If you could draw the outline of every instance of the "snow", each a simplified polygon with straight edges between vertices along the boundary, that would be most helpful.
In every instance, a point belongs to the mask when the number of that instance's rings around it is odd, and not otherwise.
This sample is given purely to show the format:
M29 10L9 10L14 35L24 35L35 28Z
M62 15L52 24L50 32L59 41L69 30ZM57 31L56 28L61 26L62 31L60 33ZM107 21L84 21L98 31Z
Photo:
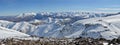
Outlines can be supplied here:
M108 45L108 43L104 42L103 45Z
M29 37L29 35L19 32L14 30L8 29L1 27L0 28L0 39L11 38L16 38L25 37Z
M4 45L6 44L2 44L0 45Z

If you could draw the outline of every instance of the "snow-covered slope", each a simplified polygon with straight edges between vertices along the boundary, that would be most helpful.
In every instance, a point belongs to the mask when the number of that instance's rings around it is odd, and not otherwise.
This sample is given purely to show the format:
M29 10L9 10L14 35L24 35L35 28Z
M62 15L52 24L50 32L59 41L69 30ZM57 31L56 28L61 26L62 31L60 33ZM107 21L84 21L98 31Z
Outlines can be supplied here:
M115 15L117 16L113 16L98 18L94 18L82 20L76 21L78 22L73 23L73 25L77 24L81 24L84 25L84 30L83 30L81 35L80 33L80 36L85 37L99 38L103 37L101 38L111 39L116 38L120 36L120 24L119 26L120 22L119 24L120 20L120 17L119 19L120 15ZM75 36L73 35L71 36L67 36L70 37ZM76 32L76 34L77 34L77 33Z
M84 12L86 13L80 12L82 13L78 12L65 12L57 13L48 12L44 13L29 13L15 17L15 18L19 18L20 20L16 22L12 21L10 21L0 20L0 26L10 29L16 30L27 34L32 35L43 37L47 37L62 38L66 37L67 38L76 38L81 36L82 37L100 38L102 38L111 39L116 38L120 36L120 25L119 21L120 23L120 17L119 19L120 15L117 13L118 14L113 14L97 13L90 13Z
M29 37L29 35L23 33L13 30L1 27L0 28L0 39L13 38L20 38L25 37Z

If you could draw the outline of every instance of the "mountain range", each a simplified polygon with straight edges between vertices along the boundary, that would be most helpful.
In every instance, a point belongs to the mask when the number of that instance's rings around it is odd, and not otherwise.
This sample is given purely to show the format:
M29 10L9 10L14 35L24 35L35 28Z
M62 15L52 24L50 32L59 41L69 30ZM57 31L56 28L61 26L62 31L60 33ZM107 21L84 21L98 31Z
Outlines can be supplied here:
M18 32L19 30L19 33L23 33L23 35L29 35L41 37L45 37L50 38L50 37L55 38L70 38L85 37L96 38L94 39L99 38L104 38L110 40L116 38L118 38L120 35L120 20L119 16L120 18L120 13L100 13L84 12L45 12L35 13L31 12L33 13L24 13L17 16L0 16L0 26L1 28L6 28L5 30L5 32L7 28L8 29L13 31L13 30ZM12 32L9 34L13 33L13 34L17 32ZM2 34L1 30L0 31ZM1 29L3 30L5 29Z

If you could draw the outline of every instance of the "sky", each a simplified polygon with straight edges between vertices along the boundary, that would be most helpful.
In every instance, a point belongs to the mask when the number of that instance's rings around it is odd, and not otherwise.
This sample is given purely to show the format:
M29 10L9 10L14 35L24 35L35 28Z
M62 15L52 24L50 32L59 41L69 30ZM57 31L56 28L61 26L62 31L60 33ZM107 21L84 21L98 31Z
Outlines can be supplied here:
M63 12L74 11L81 11L85 12L83 11L98 12L119 12L120 10L120 0L0 0L0 15L18 15L22 13L33 12L37 12L35 13L40 12L62 12L65 11Z

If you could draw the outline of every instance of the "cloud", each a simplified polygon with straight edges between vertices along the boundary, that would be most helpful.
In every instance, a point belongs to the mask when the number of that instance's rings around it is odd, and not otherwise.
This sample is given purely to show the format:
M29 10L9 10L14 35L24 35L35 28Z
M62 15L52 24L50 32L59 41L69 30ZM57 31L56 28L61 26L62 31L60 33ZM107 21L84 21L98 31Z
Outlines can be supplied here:
M97 8L97 10L109 11L120 11L120 8Z

